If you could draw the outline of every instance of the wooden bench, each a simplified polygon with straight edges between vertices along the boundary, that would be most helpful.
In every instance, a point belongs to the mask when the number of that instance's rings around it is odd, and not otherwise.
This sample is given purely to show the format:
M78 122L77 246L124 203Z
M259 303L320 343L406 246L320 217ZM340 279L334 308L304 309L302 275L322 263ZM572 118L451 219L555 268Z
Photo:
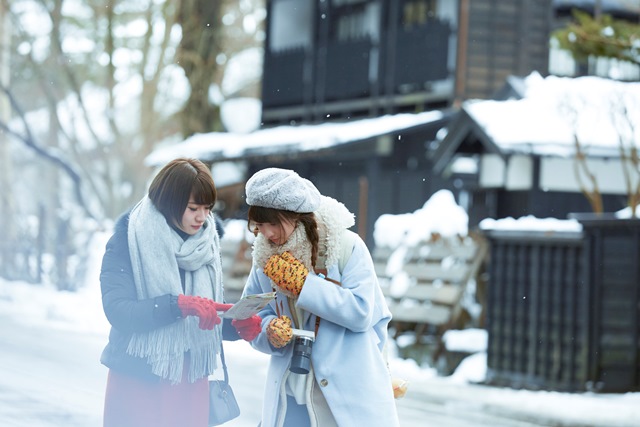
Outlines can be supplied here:
M480 236L474 235L447 238L435 235L430 240L405 250L402 270L407 276L409 285L400 292L393 289L393 278L387 274L387 264L392 256L387 249L374 250L373 258L383 291L387 297L388 303L393 316L392 323L397 335L408 330L414 330L419 337L429 329L431 333L438 336L455 325L463 311L462 301L467 289L467 284L478 275L488 253L486 241Z

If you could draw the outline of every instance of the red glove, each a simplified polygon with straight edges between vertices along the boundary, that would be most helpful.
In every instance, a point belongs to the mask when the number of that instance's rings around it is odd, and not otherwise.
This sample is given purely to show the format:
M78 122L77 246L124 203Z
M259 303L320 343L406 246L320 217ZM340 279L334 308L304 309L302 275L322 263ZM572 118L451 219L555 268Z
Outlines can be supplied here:
M199 326L201 329L212 330L214 326L221 323L221 320L216 311L227 311L233 304L225 304L217 303L213 300L197 296L189 296L180 294L177 303L183 317L191 316L195 316L199 317Z
M251 341L256 338L261 331L261 323L262 319L257 315L253 315L252 317L245 319L233 319L232 324L236 329L241 338L247 341Z

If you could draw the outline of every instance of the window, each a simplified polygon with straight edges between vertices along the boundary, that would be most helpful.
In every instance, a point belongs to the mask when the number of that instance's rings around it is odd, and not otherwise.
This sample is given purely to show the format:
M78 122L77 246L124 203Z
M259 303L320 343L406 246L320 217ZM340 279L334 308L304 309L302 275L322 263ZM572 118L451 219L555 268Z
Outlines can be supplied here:
M331 32L332 39L344 41L351 40L357 40L365 38L378 39L379 32L380 6L378 2L372 2L361 0L332 0L331 7L331 13L334 24L332 25Z
M409 29L415 26L422 26L426 24L428 20L436 18L437 6L437 0L406 0L402 6L402 25L405 29Z
M274 51L279 51L302 47L307 48L311 48L312 44L313 24L313 0L279 0L273 2L271 13L269 41L269 50Z

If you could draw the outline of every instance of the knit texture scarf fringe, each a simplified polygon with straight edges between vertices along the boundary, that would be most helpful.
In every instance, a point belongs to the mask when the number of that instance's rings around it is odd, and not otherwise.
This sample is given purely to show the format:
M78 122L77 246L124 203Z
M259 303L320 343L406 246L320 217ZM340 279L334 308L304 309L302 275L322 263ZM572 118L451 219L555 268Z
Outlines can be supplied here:
M146 196L135 206L130 215L128 237L134 278L138 299L142 300L169 294L178 295L183 293L179 269L185 270L185 294L201 296L223 302L222 274L218 235L213 217L207 218L204 226L194 235L184 240L166 221L164 217ZM212 374L217 366L217 356L221 342L221 327L217 326L211 331L199 329L197 316L189 316L166 326L147 332L134 333L128 345L127 353L137 357L146 358L154 374L175 384L181 382L185 359L185 352L189 352L189 364L188 381L192 382Z

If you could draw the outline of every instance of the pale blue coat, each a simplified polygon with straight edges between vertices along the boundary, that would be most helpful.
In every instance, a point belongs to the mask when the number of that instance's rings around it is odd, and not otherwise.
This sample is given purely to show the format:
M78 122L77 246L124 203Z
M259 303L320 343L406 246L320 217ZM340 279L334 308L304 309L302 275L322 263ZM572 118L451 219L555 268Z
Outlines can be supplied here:
M340 276L338 264L328 266L327 277L340 281L340 287L313 274L309 274L297 302L298 307L320 317L321 321L312 353L312 362L316 379L339 426L395 427L399 426L389 371L382 351L387 339L387 328L391 315L379 286L370 254L365 243L357 237L353 251ZM263 402L262 427L275 427L284 389L283 381L288 371L292 350L291 344L281 349L274 349L268 341L265 328L276 315L275 304L271 303L261 312L263 332L250 344L260 351L271 355ZM254 265L243 294L258 294L272 291L271 283L260 267ZM314 330L315 316L310 316L305 329ZM283 314L292 316L285 302Z

